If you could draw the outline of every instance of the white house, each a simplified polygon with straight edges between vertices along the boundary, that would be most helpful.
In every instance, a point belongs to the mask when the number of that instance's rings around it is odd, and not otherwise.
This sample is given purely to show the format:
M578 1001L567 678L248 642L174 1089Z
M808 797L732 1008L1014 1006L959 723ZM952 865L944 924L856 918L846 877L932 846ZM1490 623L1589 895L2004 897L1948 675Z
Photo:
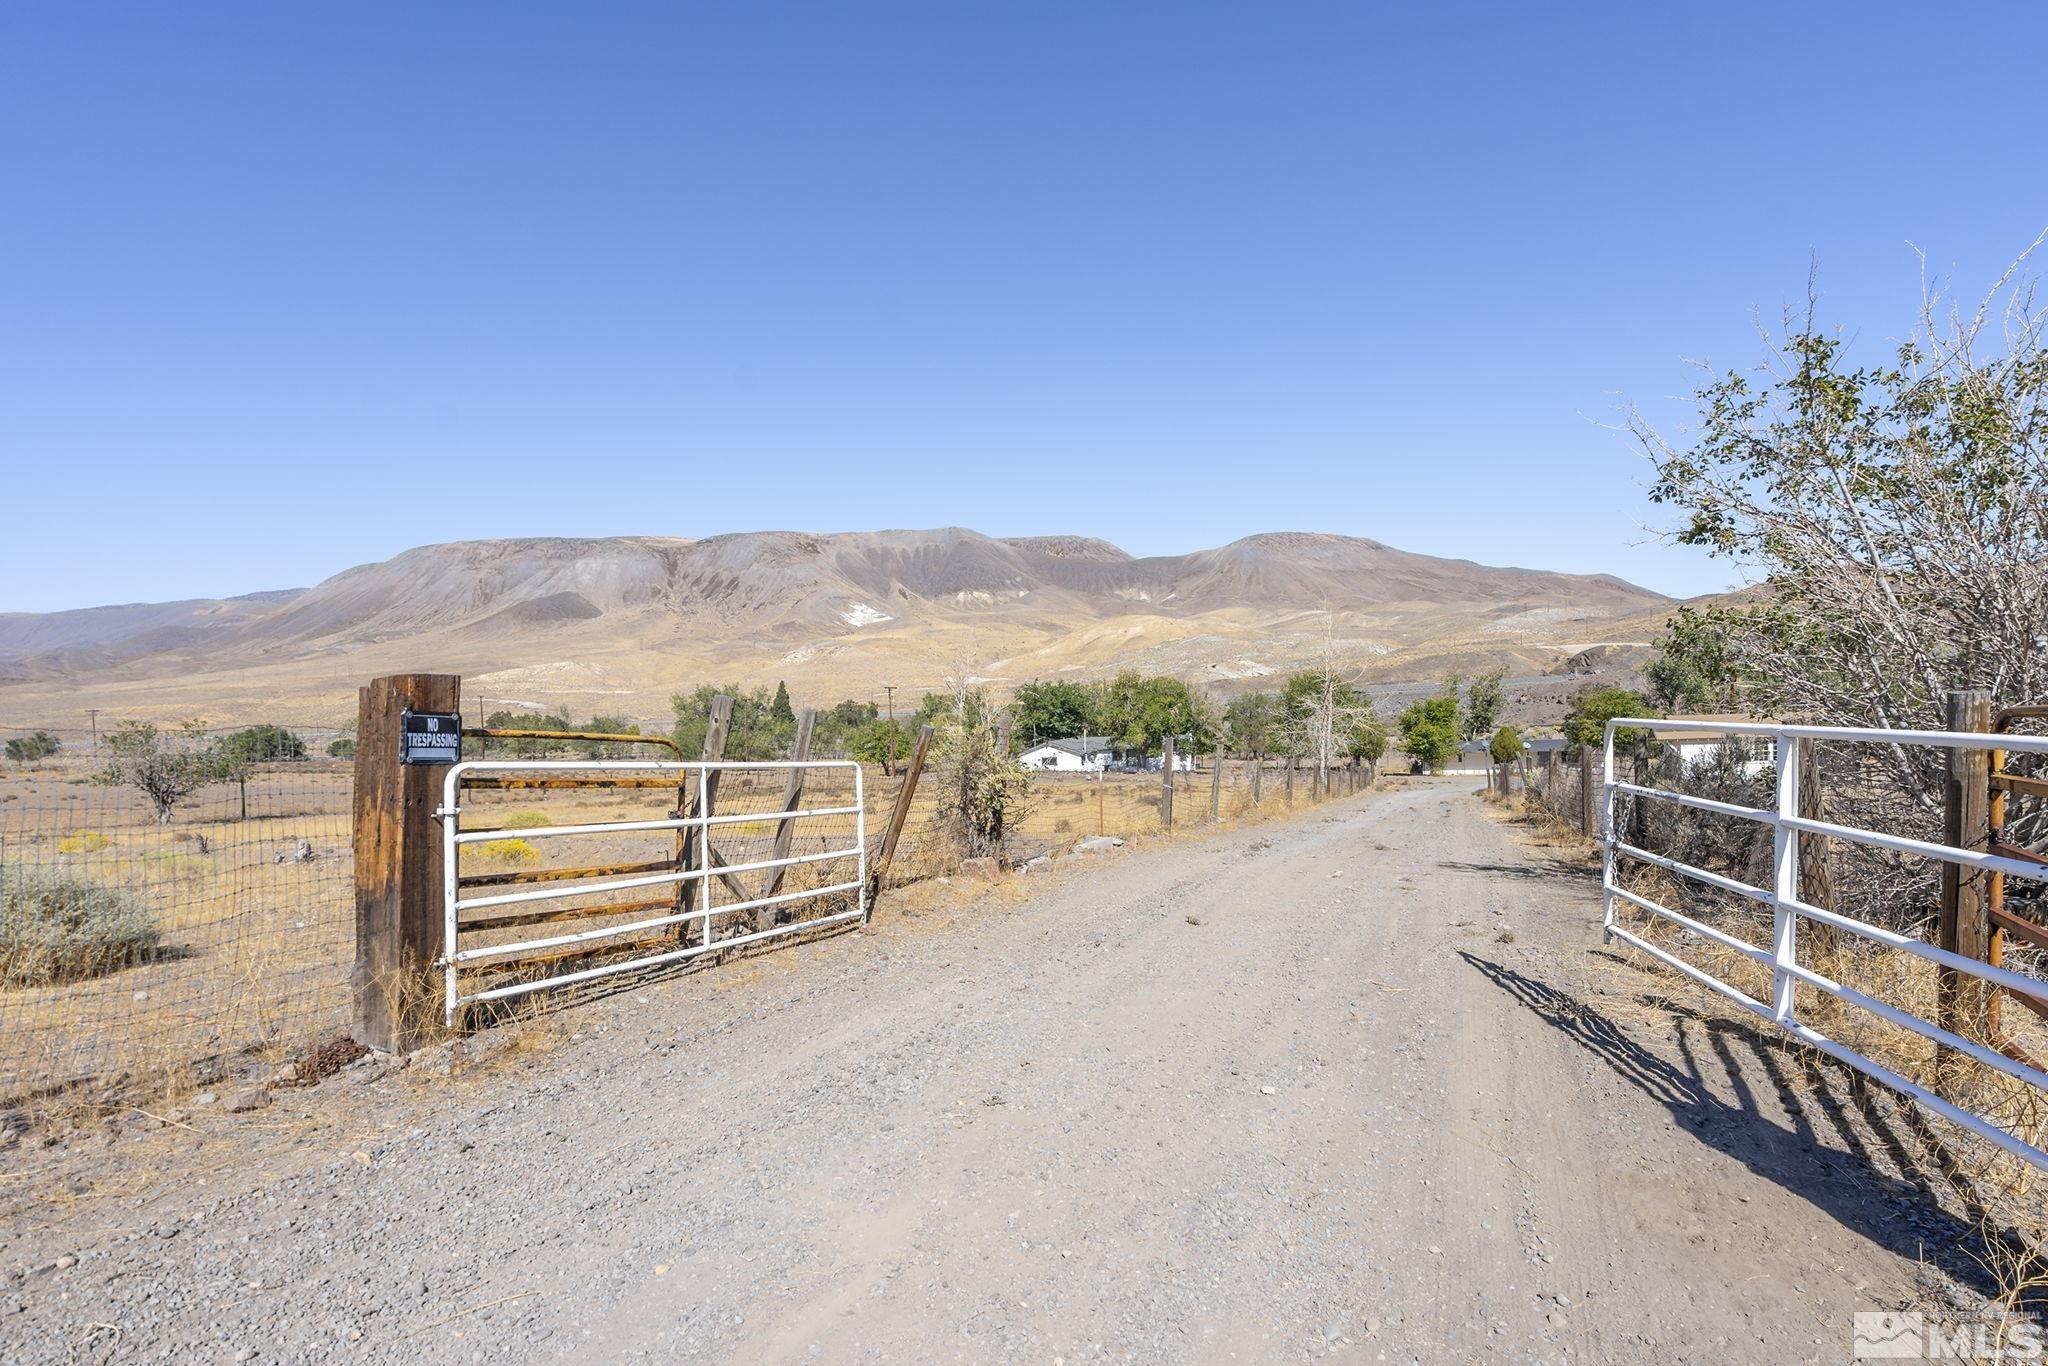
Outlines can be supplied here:
M1080 737L1046 741L1030 747L1020 754L1018 762L1023 769L1038 771L1091 772L1101 771L1113 761L1112 743L1105 737Z
M1670 750L1678 760L1682 771L1688 773L1712 765L1721 758L1725 748L1741 772L1753 778L1777 762L1776 741L1771 737L1736 735L1714 729L1712 723L1720 721L1754 723L1757 718L1728 715L1672 718L1689 724L1682 727L1661 728L1653 733L1658 744Z

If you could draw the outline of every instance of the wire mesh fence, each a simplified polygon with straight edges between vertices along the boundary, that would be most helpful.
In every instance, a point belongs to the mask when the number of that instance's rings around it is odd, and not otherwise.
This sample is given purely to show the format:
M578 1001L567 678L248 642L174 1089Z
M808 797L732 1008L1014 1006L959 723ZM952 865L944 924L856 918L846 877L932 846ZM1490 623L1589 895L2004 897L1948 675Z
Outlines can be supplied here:
M332 726L274 725L158 732L164 753L194 761L189 788L162 805L117 758L109 730L54 733L0 765L0 1107L60 1093L115 1099L206 1081L255 1057L285 1063L348 1029L355 940L351 815L353 772L347 735ZM672 865L680 854L672 831L575 840L525 838L520 832L556 824L617 823L679 810L677 790L505 790L472 794L463 824L504 829L503 837L464 846L458 867L465 876L530 873L578 863ZM1157 773L1038 773L1005 842L1013 862L1062 851L1089 835L1133 838L1165 828L1161 774ZM1175 774L1174 830L1282 816L1364 786L1364 774L1340 773L1325 790L1304 766L1289 776L1283 761L1224 760L1220 779L1207 755L1194 771ZM915 794L887 880L894 886L954 870L962 852L942 816L939 779L932 771ZM786 798L781 773L724 776L715 803L719 815L773 814ZM713 859L728 864L758 863L775 852L775 821L723 823L710 838ZM871 853L879 846L904 777L864 768L866 830ZM805 823L790 833L792 854L852 839L852 815ZM537 935L536 927L504 925L464 934L465 947ZM823 887L831 869L789 868L777 891ZM619 910L573 928L608 928L647 916L624 891ZM740 912L714 920L714 937L745 933L757 913ZM710 905L742 899L724 878L709 880ZM513 978L480 962L479 977L499 985ZM734 877L758 894L759 872ZM806 806L844 794L807 793ZM239 736L245 753L222 757Z
M36 732L57 745L0 767L0 1103L99 1079L175 1082L230 1054L291 1049L343 1022L351 952L350 763L323 753L339 734L317 726L158 733L159 760L186 769L154 797L137 783L136 764L123 765L112 734Z
M1569 762L1561 760L1530 765L1525 791L1529 800L1546 810L1557 819L1578 829L1583 820L1585 787L1581 767L1575 758Z

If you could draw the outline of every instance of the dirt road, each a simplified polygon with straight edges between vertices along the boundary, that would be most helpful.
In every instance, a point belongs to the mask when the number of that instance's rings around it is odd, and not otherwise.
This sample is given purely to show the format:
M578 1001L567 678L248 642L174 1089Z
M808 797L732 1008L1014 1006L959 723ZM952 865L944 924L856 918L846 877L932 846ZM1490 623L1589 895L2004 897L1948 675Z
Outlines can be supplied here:
M9 1219L0 1266L30 1268L0 1290L0 1338L15 1361L146 1357L197 1346L222 1359L466 1360L1281 1361L1337 1354L1357 1360L1843 1360L1854 1310L1896 1307L1928 1293L1913 1259L1962 1235L1932 1202L1875 1176L1868 1124L1828 1099L1782 1099L1780 1055L1710 1017L1629 1009L1642 980L1598 954L1597 898L1583 874L1537 860L1457 782L1397 787L1288 822L1073 863L1029 889L728 966L576 1011L580 1037L469 1079L421 1087L399 1077L281 1102L248 1129L270 1147L233 1166L174 1128L132 1141L121 1154L159 1173L140 1195Z

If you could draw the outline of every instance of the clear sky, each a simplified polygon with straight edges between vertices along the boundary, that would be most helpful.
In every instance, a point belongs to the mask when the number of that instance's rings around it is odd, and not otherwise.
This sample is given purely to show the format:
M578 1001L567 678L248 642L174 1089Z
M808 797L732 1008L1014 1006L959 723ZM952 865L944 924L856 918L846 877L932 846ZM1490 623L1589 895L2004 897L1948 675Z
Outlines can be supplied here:
M1974 290L2048 222L2039 97L2048 5L1833 5L863 4L90 4L42 0L0 14L0 611L294 587L421 542L489 536L967 525L996 534L1096 533L1140 554L1192 550L1260 530L1321 529L1495 563L1618 574L1675 594L1725 587L1731 571L1656 540L1639 456L1608 425L1624 396L1675 422L1694 358L1747 366L1760 355L1750 316L1798 298L1816 258L1828 314L1873 344L1906 328L1919 291L1915 243Z

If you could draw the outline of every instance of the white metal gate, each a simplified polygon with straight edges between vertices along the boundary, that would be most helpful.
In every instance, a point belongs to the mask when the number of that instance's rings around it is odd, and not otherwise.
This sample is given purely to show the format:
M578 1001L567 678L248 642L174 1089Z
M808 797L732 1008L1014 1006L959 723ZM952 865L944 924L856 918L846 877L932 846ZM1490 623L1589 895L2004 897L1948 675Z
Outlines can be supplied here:
M550 761L485 760L456 763L447 772L439 818L442 823L444 1020L452 1026L462 1007L647 968L758 941L866 918L869 896L863 772L853 761ZM652 791L674 796L674 809L654 819L531 821L463 828L464 796L481 790L576 794L585 804L622 801L621 793ZM534 840L552 848L599 845L606 858L557 864L539 854ZM667 835L673 844L650 857L620 858L623 845ZM604 923L530 938L507 932L579 921ZM820 884L785 888L785 883L814 876ZM590 957L603 957L592 966L571 966Z
M2048 874L2040 863L1800 817L1801 740L2048 754L2048 737L1628 718L1607 723L1601 819L1603 858L1603 923L1605 931L1782 1028L1786 1033L1910 1097L1930 1110L2037 1166L2048 1169L2048 1153L1799 1021L1797 987L1812 987L2048 1094L2048 1076L2036 1067L1815 972L1798 961L1800 925L1808 919L2048 1004L2048 982L1952 952L1854 917L1807 904L1800 899L1799 835L1825 836L1992 873L2039 880ZM1616 732L1680 729L1775 740L1776 787L1773 807L1757 808L1617 780ZM1771 886L1759 887L1626 843L1615 832L1616 796L1622 793L1767 825L1773 830ZM1769 907L1774 915L1771 947L1757 946L1617 884L1617 866L1624 859L1648 865ZM1771 973L1771 1001L1764 1003L1616 922L1618 900L1749 958Z

